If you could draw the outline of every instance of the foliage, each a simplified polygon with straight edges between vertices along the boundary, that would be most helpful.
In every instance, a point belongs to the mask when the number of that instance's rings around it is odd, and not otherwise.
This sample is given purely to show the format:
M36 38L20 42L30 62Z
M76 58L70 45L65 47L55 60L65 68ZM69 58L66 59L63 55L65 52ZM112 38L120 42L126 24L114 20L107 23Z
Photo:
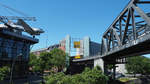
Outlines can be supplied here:
M56 74L53 74L45 78L46 82L46 84L106 84L107 82L107 78L102 72L99 67L97 68L95 68L91 70L92 69L86 68L81 74L71 75L66 75L61 72Z
M54 49L49 52L45 52L41 53L39 57L37 59L37 56L32 53L31 52L30 57L29 66L33 68L31 69L35 72L39 71L42 72L45 70L50 70L52 68L55 70L54 68L58 69L60 71L61 69L62 71L66 64L66 58L67 54L63 51L59 49L55 48L57 49Z
M113 64L107 64L106 66L109 70L113 69Z
M37 60L37 56L35 54L31 53L30 52L30 56L29 60L30 58L29 65L31 67L35 65Z
M47 84L56 84L61 80L62 80L63 77L65 77L65 74L61 72L54 74L49 75L51 76L45 77L46 83Z
M52 64L51 59L51 54L48 52L44 52L42 53L41 53L39 58L38 59L38 64L37 64L39 67L40 71L47 70L51 69L51 64L52 66L51 62Z
M30 57L29 66L32 67L32 71L34 72L38 72L38 71L42 72L43 70L51 68L50 67L50 56L51 56L49 52L45 52L41 53L39 57L38 57L32 53L30 53Z
M51 61L53 66L56 66L60 68L60 67L64 67L66 62L66 53L60 49L55 48L55 50L54 48L51 52L50 50L51 57Z
M30 52L29 61L29 67L31 67L33 72L35 72L39 70L37 64L38 63L37 60L38 62L37 57L35 54L31 53Z
M86 83L87 84L97 84L101 83L102 84L106 84L107 80L107 77L103 74L101 70L98 69L100 68L94 68L94 69L87 71L89 70L85 70L82 74L82 77L85 79Z
M134 57L131 57L127 59L126 70L127 68L128 73L131 73L135 75L136 74L150 74L150 59L142 56L138 56Z
M8 74L10 70L9 67L5 66L1 68L0 69L0 80L3 80Z

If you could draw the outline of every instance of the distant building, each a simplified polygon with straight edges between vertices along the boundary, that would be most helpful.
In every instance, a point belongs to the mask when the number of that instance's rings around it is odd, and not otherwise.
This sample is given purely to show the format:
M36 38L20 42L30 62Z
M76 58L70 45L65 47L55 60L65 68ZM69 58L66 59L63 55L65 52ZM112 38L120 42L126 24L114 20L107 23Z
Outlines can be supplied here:
M52 45L47 48L43 48L36 50L30 52L38 56L40 55L40 53L46 52L50 52L52 50L56 48L59 48L59 44L54 44L56 45Z
M49 46L47 49L48 53L49 52L54 49L57 48L59 48L60 45L58 44L54 44L56 45Z
M43 48L33 51L30 52L34 54L37 56L41 55L40 54L40 53L45 52L47 52L47 48Z
M69 35L65 37L66 38L61 41L60 42L60 48L64 50L65 52L69 54L69 56L74 56L79 55L83 57L88 57L98 55L100 52L100 44L95 42L91 41L89 37L79 38L71 38Z
M34 52L34 54L39 56L41 54L39 53L45 52L49 52L55 48L58 48L69 54L69 56L74 56L79 55L83 57L86 57L98 55L100 52L100 44L95 42L91 41L89 37L79 38L71 38L68 34L65 38L59 41L59 44L52 45L47 48L37 49L39 50L32 51L33 54ZM77 49L77 46L75 49L75 44L73 43L77 43L79 44Z

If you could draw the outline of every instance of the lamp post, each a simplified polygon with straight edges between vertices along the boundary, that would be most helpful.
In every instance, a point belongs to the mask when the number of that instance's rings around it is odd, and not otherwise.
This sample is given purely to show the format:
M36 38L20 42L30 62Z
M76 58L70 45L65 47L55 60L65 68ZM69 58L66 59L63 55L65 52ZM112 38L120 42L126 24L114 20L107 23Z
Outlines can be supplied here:
M16 60L19 56L22 56L22 53L18 54L20 55L16 55L18 56L14 58L13 59L11 67L11 69L10 73L11 71L10 76L10 82L9 80L10 84L13 84L12 75L13 77L13 71Z

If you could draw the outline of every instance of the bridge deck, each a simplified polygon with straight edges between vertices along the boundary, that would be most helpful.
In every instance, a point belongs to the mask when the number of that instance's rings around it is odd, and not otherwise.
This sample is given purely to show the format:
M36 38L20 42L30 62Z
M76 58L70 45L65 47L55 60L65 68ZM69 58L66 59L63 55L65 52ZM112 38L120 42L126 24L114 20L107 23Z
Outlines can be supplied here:
M115 58L120 57L118 58L129 56L135 56L139 55L146 54L150 53L150 33L146 34L142 36L136 40L131 41L128 43L119 47L116 47L109 52L102 55L100 56L103 58L107 58L109 55L111 58Z

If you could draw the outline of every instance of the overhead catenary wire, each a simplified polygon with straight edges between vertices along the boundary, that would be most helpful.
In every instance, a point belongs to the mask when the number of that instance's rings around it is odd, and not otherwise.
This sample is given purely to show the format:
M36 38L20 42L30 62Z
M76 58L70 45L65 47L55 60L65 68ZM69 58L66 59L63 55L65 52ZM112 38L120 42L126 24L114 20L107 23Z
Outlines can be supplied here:
M4 10L6 11L12 16L0 16L1 17L5 19L14 20L22 19L25 20L32 21L36 21L36 18L34 17L30 17L26 14L20 11L8 6L4 4L0 3L0 6L6 9ZM17 16L13 16L11 15L15 15L16 12L17 14L21 15L21 17ZM14 13L13 14L13 12L14 12Z
M8 6L1 3L0 2L0 6L1 6L10 10L19 14L24 16L28 16L28 15L20 11Z

